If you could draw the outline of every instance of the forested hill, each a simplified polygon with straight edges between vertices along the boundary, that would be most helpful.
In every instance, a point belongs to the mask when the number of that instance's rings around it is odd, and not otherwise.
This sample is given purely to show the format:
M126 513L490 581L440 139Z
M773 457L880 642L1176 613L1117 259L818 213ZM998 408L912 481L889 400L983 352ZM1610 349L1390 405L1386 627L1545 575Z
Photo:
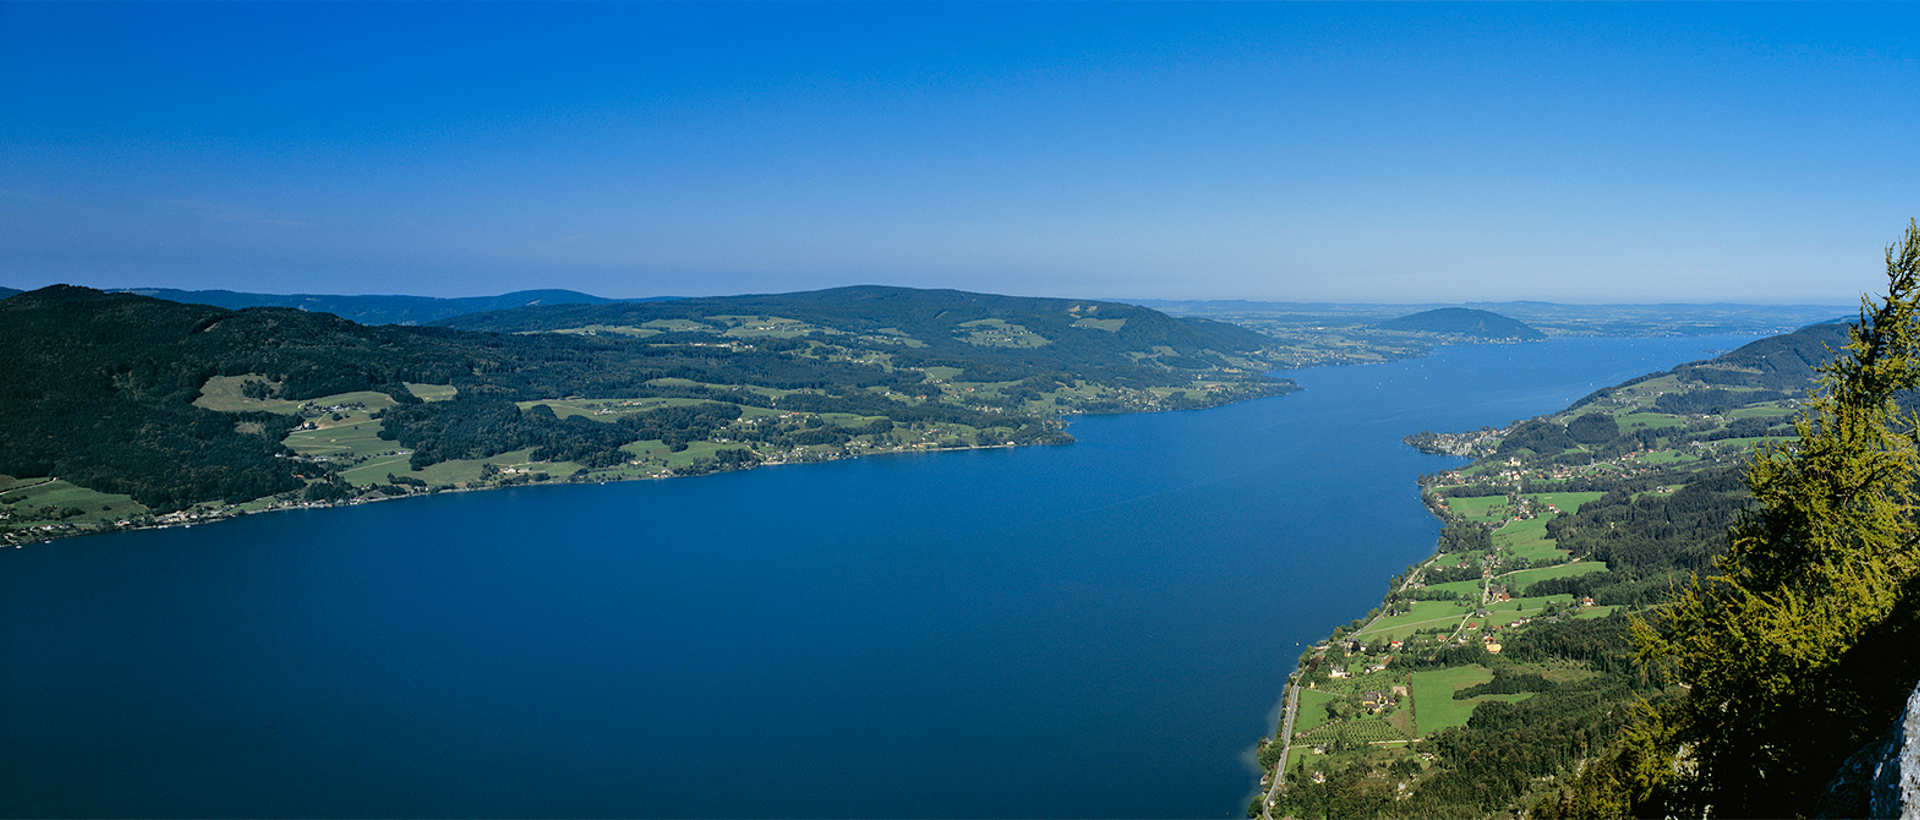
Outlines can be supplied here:
M1132 379L1163 369L1239 368L1274 341L1263 334L1223 322L1194 318L1175 318L1148 308L1114 302L1006 296L955 291L873 286L858 286L796 293L527 308L457 317L437 323L448 327L507 332L541 331L718 341L773 334L882 353L907 366L965 366L982 374L999 369L1007 379L1060 369L1095 372L1111 378Z
M533 481L653 477L884 451L1063 442L1062 414L1201 407L1293 389L1258 358L1258 334L1214 323L1178 322L1151 311L1089 302L1059 304L1100 324L1040 321L1039 311L988 313L996 297L950 301L939 319L963 339L921 338L892 327L861 333L806 324L799 319L708 315L625 332L503 334L438 327L358 324L330 314L282 308L229 309L57 285L0 301L0 456L0 541L26 530L55 535L141 522L176 510L217 518L243 502L257 507ZM1057 342L999 316L1012 316L1059 336ZM788 311L824 321L828 299L818 311ZM924 333L926 321L894 317Z
M1440 308L1416 313L1380 322L1375 326L1382 329L1447 334L1476 339L1495 340L1517 339L1534 340L1545 338L1545 334L1524 323L1490 311L1465 308Z
M1655 404L1658 411L1675 413L1716 412L1761 401L1800 398L1813 383L1817 366L1829 360L1847 343L1847 324L1841 321L1808 326L1794 332L1760 339L1710 360L1682 364L1667 371L1648 374L1609 388L1603 388L1573 404L1573 410L1614 397L1634 387L1645 393L1648 382L1659 382L1653 387L1662 387Z
M0 299L4 299L21 292L20 290L6 287L0 287Z
M422 324L463 314L538 305L601 303L613 300L571 290L527 290L492 296L445 298L403 295L264 294L221 290L182 290L159 288L139 288L127 292L178 302L210 305L231 309L259 307L282 307L333 314L363 324Z

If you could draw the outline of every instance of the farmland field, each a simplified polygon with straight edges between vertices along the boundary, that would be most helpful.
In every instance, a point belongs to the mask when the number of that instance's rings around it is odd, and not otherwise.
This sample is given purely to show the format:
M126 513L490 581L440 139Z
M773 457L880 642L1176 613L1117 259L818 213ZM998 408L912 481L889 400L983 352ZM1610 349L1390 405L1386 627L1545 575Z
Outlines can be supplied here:
M1607 571L1606 563L1597 561L1584 561L1558 566L1518 571L1495 579L1506 584L1515 592L1522 592L1530 585L1537 582L1556 578L1576 576Z
M1566 557L1566 551L1559 549L1546 534L1547 518L1532 518L1509 523L1494 532L1492 541L1496 547L1507 550L1521 558L1538 561L1557 560Z
M1448 509L1454 513L1472 521L1487 522L1503 520L1507 517L1507 500L1505 496L1485 496L1483 497L1456 497L1446 499Z
M1605 493L1590 491L1588 492L1565 492L1535 493L1529 496L1541 504L1550 504L1556 507L1562 513L1571 514L1577 512L1582 504L1601 498Z
M1403 639L1422 629L1441 627L1450 627L1473 610L1473 605L1467 602L1444 601L1413 601L1409 612L1399 615L1384 617L1366 629L1355 633L1352 637L1362 641Z
M1334 694L1324 690L1302 688L1300 692L1300 698L1296 714L1294 730L1298 733L1308 732L1326 722L1327 716L1325 709L1326 704L1336 699Z
M1492 672L1484 666L1472 665L1413 672L1411 689L1418 733L1424 737L1444 728L1465 725L1477 705L1488 700L1518 701L1529 697L1531 693L1500 695L1484 695L1465 700L1455 700L1452 696L1456 690L1492 680Z

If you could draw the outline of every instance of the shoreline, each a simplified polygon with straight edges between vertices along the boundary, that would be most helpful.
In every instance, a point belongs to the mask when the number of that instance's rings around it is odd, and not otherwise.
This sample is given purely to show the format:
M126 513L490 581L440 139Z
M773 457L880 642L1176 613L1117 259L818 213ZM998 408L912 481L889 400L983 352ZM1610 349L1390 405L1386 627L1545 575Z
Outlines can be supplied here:
M399 501L458 493L485 492L510 489L686 479L765 468L830 463L877 456L944 453L1008 449L1032 446L1065 446L1073 443L1036 443L1005 443L956 447L917 447L856 453L804 461L762 461L746 467L731 467L694 474L654 474L574 480L570 477L546 481L478 486L458 486L405 494L368 496L338 501L300 501L251 510L225 509L208 512L181 520L120 526L83 531L41 534L22 540L13 540L14 532L0 533L0 549L47 545L57 541L127 532L191 528L195 526L216 524L239 518L263 514L338 508Z
M240 509L247 504L257 503L259 499L236 505L224 505L195 512L196 506L155 517L166 520L74 531L36 532L32 529L0 532L0 549L47 545L57 541L126 532L171 529L216 524L242 517L269 513L336 508L404 500L450 493L482 492L525 487L550 487L693 478L762 468L831 463L871 457L1010 449L1034 446L1069 446L1075 442L1069 437L1067 441L1006 442L957 446L911 446L834 454L798 460L769 459L742 466L726 466L704 472L680 474L669 470L644 474L601 477L581 477L583 470L563 478L472 486L450 486L396 495L377 494L332 501L303 500L272 504L259 509ZM1074 419L1083 417L1201 411L1259 399L1278 398L1303 389L1284 376L1271 384L1285 384L1284 390L1226 397L1225 401L1199 406L1113 412L1064 413L1056 417L1063 434Z

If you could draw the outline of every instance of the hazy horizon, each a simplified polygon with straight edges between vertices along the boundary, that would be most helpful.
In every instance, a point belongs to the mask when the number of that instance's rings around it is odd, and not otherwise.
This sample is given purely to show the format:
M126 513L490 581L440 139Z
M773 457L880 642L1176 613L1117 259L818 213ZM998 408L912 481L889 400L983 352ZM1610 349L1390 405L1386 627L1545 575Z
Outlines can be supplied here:
M545 290L568 291L616 300L689 299L767 295L858 287L908 287L1059 299L1084 299L1144 305L1229 304L1347 307L1392 307L1427 308L1490 305L1534 304L1574 307L1703 307L1719 305L1777 308L1802 307L1854 309L1859 301L1810 301L1710 300L1646 302L1517 299L1507 300L1426 300L1404 301L1252 299L1231 297L1183 299L1148 296L1088 296L1065 293L1014 294L957 287L890 285L874 282L857 282L802 290L626 295L611 295L562 286L517 288L510 290L437 295L389 291L343 292L297 291L252 291L235 288L181 288L169 285L96 286L78 282L48 282L25 287L0 282L0 286L25 291L56 285L69 285L121 292L162 291L204 292L217 291L275 296L441 298L446 299L481 298Z
M1918 212L1909 144L1920 114L1906 99L1920 83L1919 7L1898 5L683 5L33 5L0 3L0 71L15 94L0 131L0 284L26 289L61 281L97 287L458 296L558 286L613 297L783 292L864 283L1081 298L1434 304L1475 302L1846 304L1881 285L1881 248Z

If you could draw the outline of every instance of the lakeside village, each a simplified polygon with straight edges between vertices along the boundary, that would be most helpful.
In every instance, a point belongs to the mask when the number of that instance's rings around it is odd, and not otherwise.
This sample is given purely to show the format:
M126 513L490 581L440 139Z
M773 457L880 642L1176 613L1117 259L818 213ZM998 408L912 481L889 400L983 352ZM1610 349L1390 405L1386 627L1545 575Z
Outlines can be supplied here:
M1477 459L1466 466L1420 477L1421 497L1444 526L1433 556L1393 578L1383 603L1304 652L1290 680L1277 733L1257 746L1263 795L1248 807L1250 816L1277 816L1287 789L1325 783L1337 772L1373 771L1406 795L1436 763L1435 735L1465 725L1483 702L1521 702L1548 688L1595 678L1599 673L1579 663L1536 651L1513 655L1513 639L1547 624L1603 619L1633 609L1583 593L1611 571L1607 563L1563 549L1559 542L1584 507L1608 497L1607 505L1629 504L1647 496L1670 496L1706 470L1733 466L1749 455L1757 441L1780 440L1791 431L1783 426L1801 401L1754 393L1755 402L1710 413L1659 413L1651 406L1673 387L1654 383L1649 389L1620 391L1558 415L1462 433L1409 435L1406 442L1424 451Z

